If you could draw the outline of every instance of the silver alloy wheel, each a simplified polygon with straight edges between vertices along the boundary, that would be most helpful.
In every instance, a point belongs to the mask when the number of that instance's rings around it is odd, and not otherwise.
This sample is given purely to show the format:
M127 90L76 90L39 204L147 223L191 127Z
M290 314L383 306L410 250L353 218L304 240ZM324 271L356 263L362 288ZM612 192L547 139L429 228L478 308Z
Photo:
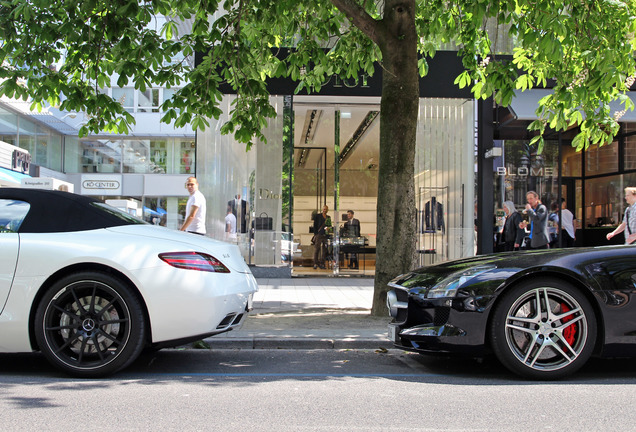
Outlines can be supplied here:
M519 362L532 369L543 372L559 370L573 363L584 350L588 339L588 320L580 303L572 296L560 289L552 287L540 287L526 291L516 300L507 311L505 323L505 337L509 349Z

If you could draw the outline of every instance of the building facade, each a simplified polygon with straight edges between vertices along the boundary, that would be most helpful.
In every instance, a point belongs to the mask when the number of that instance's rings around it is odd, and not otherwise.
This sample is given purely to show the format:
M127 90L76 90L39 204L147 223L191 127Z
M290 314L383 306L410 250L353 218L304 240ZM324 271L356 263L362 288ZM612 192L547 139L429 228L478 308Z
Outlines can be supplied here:
M22 102L0 101L0 186L19 186L28 178L52 179L35 183L52 189L63 182L77 192L109 201L150 222L177 229L183 220L187 195L184 184L188 176L195 175L207 200L207 236L239 245L247 263L264 268L284 269L290 274L373 275L375 268L375 237L382 228L376 220L377 207L381 73L356 80L332 79L317 95L294 95L294 83L278 83L270 89L277 116L270 120L264 133L268 143L258 143L250 150L219 130L228 117L212 120L209 129L198 133L161 124L159 106L171 93L165 89L108 89L138 119L135 128L125 136L103 134L79 139L78 131L85 119L80 113L49 112L33 113ZM438 53L421 85L414 182L416 195L418 264L424 265L498 250L498 233L502 224L502 203L510 199L520 209L524 208L526 191L535 190L547 206L563 199L578 221L577 245L608 245L603 236L621 222L625 204L622 188L636 184L636 115L627 112L618 137L611 145L576 153L571 147L571 134L552 134L541 155L529 146L528 123L534 119L534 108L544 89L520 94L506 112L488 101L476 102L469 93L458 89L452 82L462 69L456 52ZM326 248L327 269L314 269L313 218L327 204L331 217ZM348 209L359 222L359 232L352 236L346 226ZM234 96L228 92L222 102L222 111L228 114ZM236 231L229 230L225 219L231 212L236 220Z

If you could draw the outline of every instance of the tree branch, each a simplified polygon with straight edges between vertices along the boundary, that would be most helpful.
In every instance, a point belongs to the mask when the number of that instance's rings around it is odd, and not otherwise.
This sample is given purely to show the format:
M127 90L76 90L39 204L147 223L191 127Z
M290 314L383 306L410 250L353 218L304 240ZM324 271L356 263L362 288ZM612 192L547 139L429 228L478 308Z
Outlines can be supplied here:
M374 19L365 11L363 7L354 0L330 0L332 4L342 12L352 23L356 27L374 42L379 45L380 39L380 27L379 22Z

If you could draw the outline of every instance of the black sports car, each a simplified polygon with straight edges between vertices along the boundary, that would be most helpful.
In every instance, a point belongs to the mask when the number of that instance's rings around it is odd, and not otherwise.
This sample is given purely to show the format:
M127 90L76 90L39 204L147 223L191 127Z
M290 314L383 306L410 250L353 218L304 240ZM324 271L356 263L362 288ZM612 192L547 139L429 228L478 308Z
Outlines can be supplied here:
M388 284L393 288L387 295L387 303L393 321L389 326L389 337L399 348L432 354L464 354L480 358L493 353L505 367L524 377L534 379L558 379L577 371L591 356L608 357L636 356L636 246L609 246L602 247L502 253L452 261L419 269L396 278Z

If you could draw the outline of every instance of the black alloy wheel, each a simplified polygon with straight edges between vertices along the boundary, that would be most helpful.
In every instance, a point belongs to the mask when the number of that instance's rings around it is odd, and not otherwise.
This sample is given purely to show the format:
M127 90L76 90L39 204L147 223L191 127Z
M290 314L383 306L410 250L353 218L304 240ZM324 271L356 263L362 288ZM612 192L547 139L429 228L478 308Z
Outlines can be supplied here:
M120 280L108 274L97 272L82 272L64 278L53 285L46 293L39 303L35 317L35 334L39 348L52 364L69 374L74 376L88 378L102 377L114 373L127 366L138 357L144 345L145 339L146 325L140 301L130 288Z
M513 372L526 378L546 380L560 379L574 372L584 365L592 354L597 336L597 323L593 309L589 301L577 288L563 281L544 278L539 278L516 286L502 296L501 300L494 309L490 332L493 350L501 363Z

